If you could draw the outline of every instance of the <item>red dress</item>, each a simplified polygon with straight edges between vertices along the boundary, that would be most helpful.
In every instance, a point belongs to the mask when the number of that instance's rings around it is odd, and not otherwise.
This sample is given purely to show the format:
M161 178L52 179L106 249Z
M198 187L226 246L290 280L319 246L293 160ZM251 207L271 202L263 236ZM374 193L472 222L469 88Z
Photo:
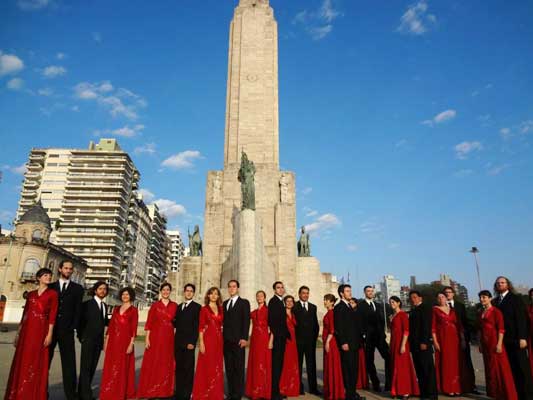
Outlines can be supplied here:
M435 364L438 390L446 394L457 393L462 393L460 374L461 356L462 352L459 333L460 332L459 323L456 317L456 312L452 309L448 315L436 306L433 309L432 328L432 332L436 334L441 351L435 351Z
M323 391L325 400L340 400L345 398L345 392L342 373L340 357L340 353L334 334L334 319L333 310L328 310L323 319L323 327L322 338L324 346L325 346L328 336L333 335L329 343L329 352L326 352L324 347L323 366Z
M113 311L112 317L106 334L108 339L105 351L104 363L100 388L100 400L122 400L135 398L135 356L133 351L127 355L127 350L132 338L136 336L138 321L138 311L136 307L131 306L122 314L120 314L120 306L116 306Z
M271 395L271 351L268 347L269 340L268 317L268 309L266 305L251 312L252 328L248 358L248 363L245 392L246 396L252 400L261 399L270 399Z
M55 323L58 305L58 296L56 291L47 288L39 297L37 290L29 291L23 313L18 341L11 367L4 400L47 400L48 382L49 350L43 345L49 329L49 325Z
M173 320L176 314L177 304L171 301L166 305L161 301L156 301L150 308L147 320L145 327L145 331L150 331L150 347L145 350L143 358L137 395L140 398L161 398L172 397L174 393L175 369L174 342L174 331Z
M409 342L407 341L405 347L405 351L402 355L400 352L403 337L409 335L409 323L408 316L405 312L400 310L391 320L391 337L390 346L392 373L391 396L419 395L419 388L415 371L409 348Z
M480 338L483 355L487 392L487 396L497 399L515 400L518 398L514 383L513 377L505 348L502 344L502 353L495 353L499 333L504 333L504 324L503 315L497 307L492 307L480 315Z
M284 396L291 397L295 397L299 396L300 392L299 363L295 332L296 320L294 316L295 315L287 316L287 326L289 331L290 337L287 341L284 355L284 359L281 377L279 386L280 388L280 393Z
M203 339L205 347L205 354L199 352L194 380L192 398L194 400L204 399L205 400L224 400L224 394L223 352L223 338L222 334L223 316L223 310L220 306L216 316L209 306L203 306L200 313L199 322L199 332L203 334Z
M362 345L359 350L358 365L358 376L356 388L358 389L364 390L369 388L368 376L366 368L366 360L365 349Z

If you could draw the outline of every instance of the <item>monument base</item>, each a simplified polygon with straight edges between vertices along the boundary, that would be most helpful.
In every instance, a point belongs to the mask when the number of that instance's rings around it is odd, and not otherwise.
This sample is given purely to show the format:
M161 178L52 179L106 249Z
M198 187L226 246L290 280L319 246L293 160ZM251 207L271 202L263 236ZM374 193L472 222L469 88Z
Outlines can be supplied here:
M200 292L199 282L201 281L202 260L201 256L191 256L183 258L179 272L170 272L167 277L167 281L172 284L173 288L171 299L179 303L179 302L183 301L183 288L185 284L190 283L194 284L196 287L196 291L194 299L203 305L203 296L206 294Z

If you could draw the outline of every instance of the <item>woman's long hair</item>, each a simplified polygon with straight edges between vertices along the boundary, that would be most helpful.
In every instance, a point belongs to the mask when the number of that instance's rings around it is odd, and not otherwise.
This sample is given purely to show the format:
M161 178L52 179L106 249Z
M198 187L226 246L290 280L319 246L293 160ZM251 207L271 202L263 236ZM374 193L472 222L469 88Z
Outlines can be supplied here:
M220 307L222 306L222 298L220 290L218 287L211 287L207 292L204 298L204 303L205 305L209 305L210 301L209 299L209 295L216 291L218 293L217 306Z

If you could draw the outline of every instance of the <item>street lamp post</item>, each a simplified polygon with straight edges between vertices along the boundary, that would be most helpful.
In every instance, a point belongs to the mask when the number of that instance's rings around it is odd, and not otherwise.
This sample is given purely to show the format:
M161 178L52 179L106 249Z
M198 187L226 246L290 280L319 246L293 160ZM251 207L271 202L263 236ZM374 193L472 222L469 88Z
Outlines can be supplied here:
M482 286L480 274L479 264L477 256L477 253L479 253L479 251L477 247L472 247L470 251L474 256L476 267L478 282L480 292L482 290Z

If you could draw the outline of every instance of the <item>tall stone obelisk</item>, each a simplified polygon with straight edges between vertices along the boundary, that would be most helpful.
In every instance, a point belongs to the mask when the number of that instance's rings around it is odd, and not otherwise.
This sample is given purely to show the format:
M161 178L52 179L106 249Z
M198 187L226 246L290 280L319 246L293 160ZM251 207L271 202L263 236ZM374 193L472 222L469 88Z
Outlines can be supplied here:
M225 131L224 166L223 171L209 171L207 181L204 226L203 254L201 258L197 257L185 259L180 283L192 282L197 285L197 293L202 295L210 286L220 286L232 278L257 282L256 287L247 289L253 291L271 286L273 279L284 281L288 293L295 293L298 285L314 282L316 297L331 281L331 275L320 273L318 261L310 256L305 261L297 256L296 234L295 183L294 173L279 170L278 50L278 33L273 11L267 0L241 0L235 10L230 29ZM246 210L241 212L241 188L237 178L243 150L255 165L255 211ZM313 274L302 279L308 265Z

